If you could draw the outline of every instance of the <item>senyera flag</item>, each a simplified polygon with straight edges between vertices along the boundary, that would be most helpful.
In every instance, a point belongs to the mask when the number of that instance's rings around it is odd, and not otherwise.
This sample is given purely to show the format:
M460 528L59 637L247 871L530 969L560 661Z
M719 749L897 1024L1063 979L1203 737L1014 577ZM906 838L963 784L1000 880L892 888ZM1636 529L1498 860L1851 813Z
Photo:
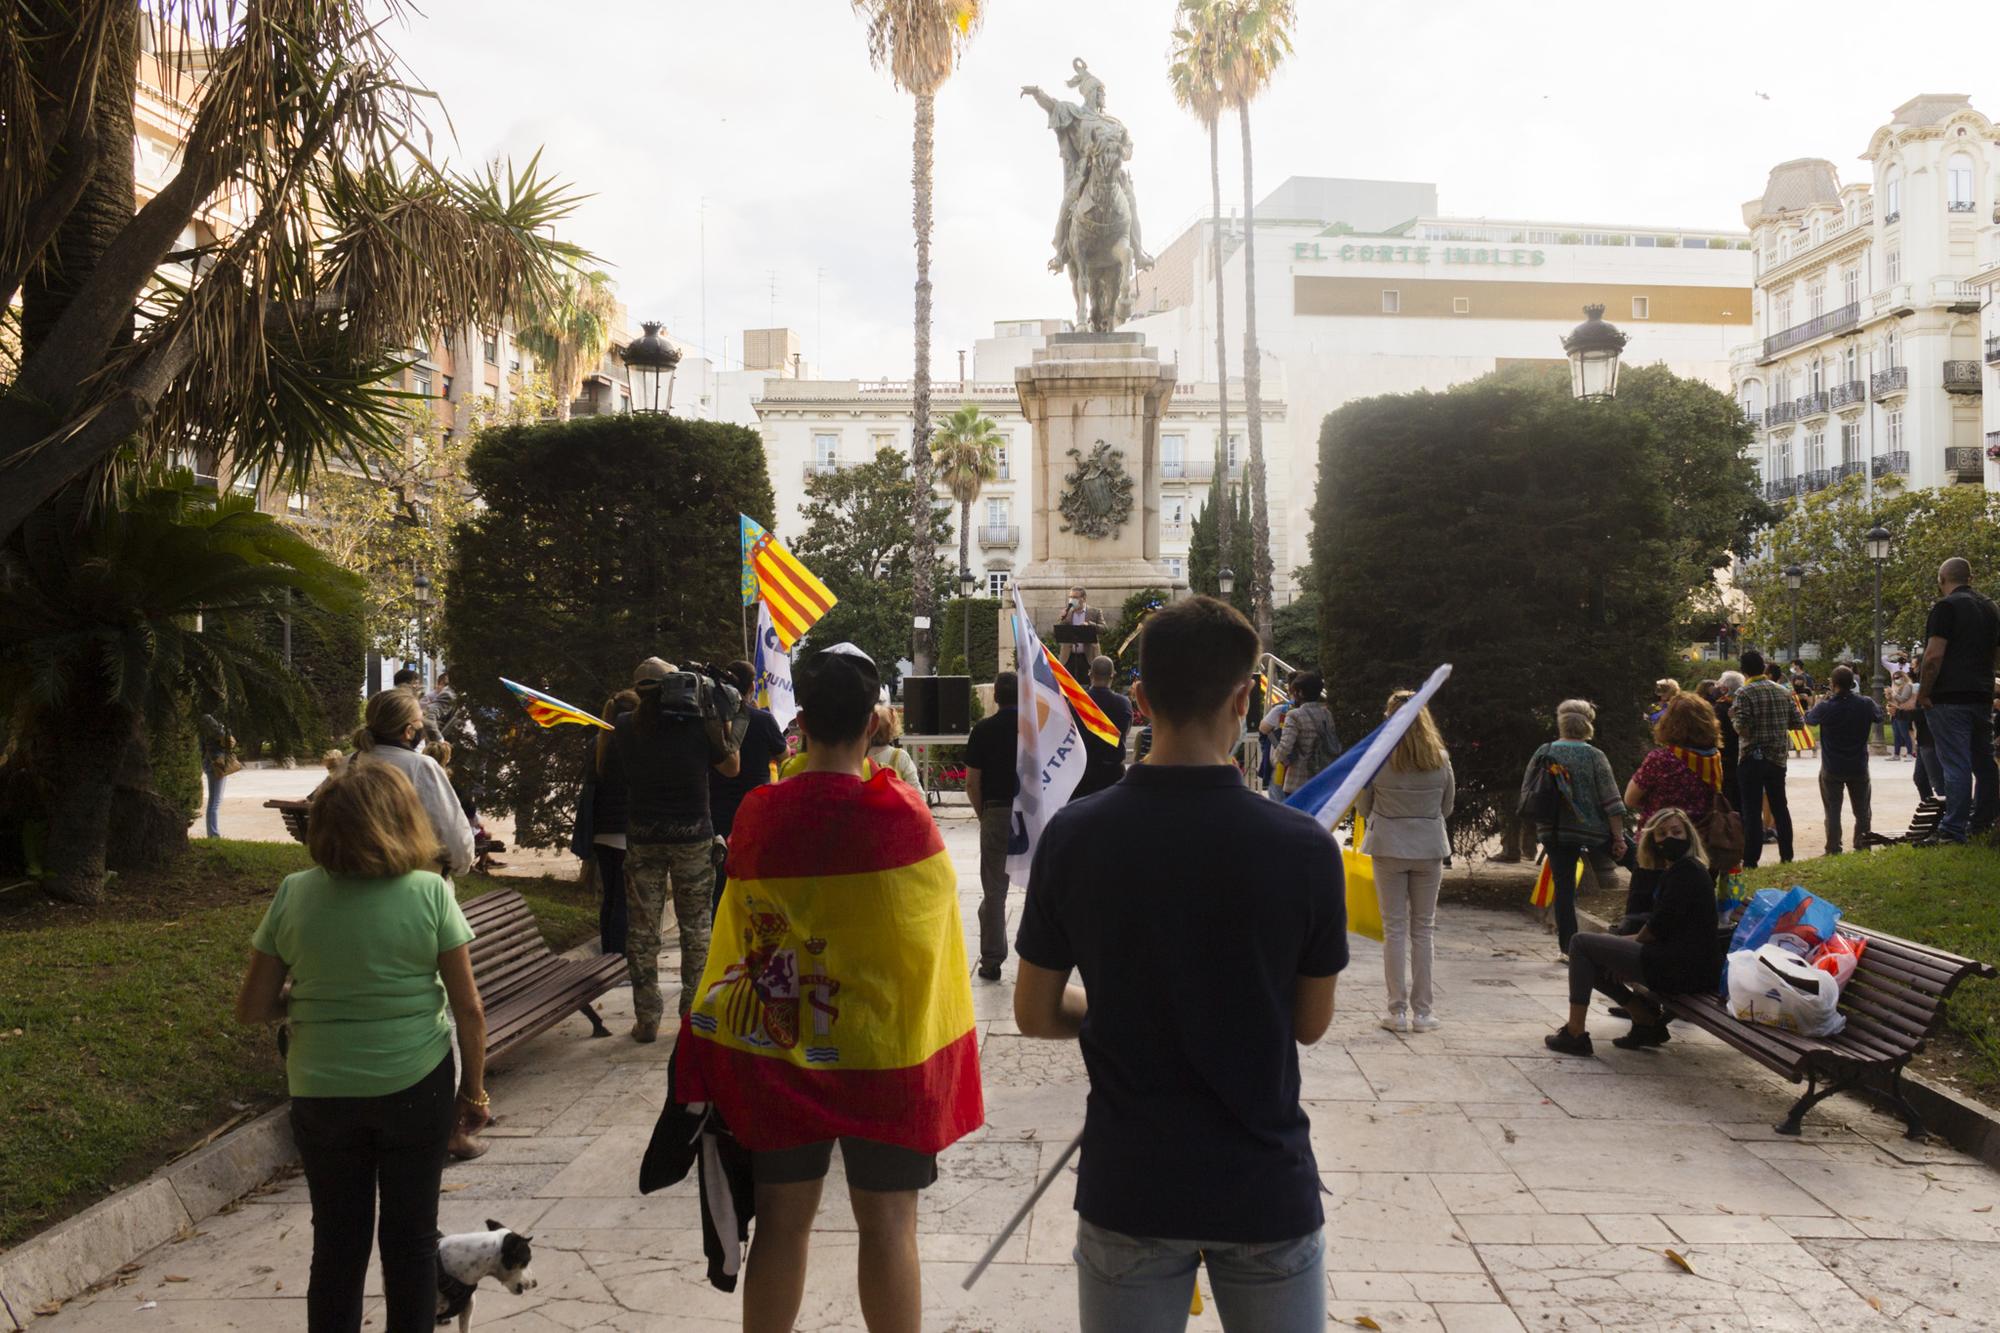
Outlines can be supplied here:
M751 791L736 814L729 855L729 889L716 912L709 959L675 1052L676 1094L687 1102L713 1101L741 1143L752 1150L776 1150L851 1135L934 1154L983 1123L977 1041L954 869L921 794L883 770L859 784L839 774L807 773Z
M1420 712L1449 677L1453 668L1448 663L1437 668L1411 699L1286 800L1286 805L1312 813L1329 831L1339 824L1362 790L1377 775Z
M520 700L531 718L545 729L562 724L576 724L612 730L611 725L589 713L534 689L505 678L500 678L502 684Z
M1041 650L1056 685L1075 713L1079 723L1087 730L1109 744L1118 745L1119 737L1115 726L1096 703L1060 662L1045 644L1041 644Z
M838 602L836 596L772 535L748 515L739 515L745 566L745 589L755 579L756 597L770 609L772 622L782 646L788 653L803 635Z

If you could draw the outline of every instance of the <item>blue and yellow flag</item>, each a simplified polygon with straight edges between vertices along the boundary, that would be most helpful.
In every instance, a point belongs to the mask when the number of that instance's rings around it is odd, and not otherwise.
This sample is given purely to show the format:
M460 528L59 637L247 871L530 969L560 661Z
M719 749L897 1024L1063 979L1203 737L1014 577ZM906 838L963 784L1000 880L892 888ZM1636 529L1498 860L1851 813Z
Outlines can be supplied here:
M758 600L758 582L752 562L753 552L758 540L768 535L767 530L746 515L740 515L740 542L742 566L741 575L741 592L742 604L747 607L755 605Z

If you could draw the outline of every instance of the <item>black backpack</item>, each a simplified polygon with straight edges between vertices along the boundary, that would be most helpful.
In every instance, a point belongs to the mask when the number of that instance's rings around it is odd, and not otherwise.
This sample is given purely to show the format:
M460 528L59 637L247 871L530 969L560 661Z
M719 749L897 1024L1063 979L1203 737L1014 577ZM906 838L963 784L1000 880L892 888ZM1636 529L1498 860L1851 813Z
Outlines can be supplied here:
M1567 801L1561 779L1566 773L1564 766L1549 759L1545 748L1538 751L1530 772L1524 779L1516 814L1522 819L1552 826L1559 822L1563 807Z

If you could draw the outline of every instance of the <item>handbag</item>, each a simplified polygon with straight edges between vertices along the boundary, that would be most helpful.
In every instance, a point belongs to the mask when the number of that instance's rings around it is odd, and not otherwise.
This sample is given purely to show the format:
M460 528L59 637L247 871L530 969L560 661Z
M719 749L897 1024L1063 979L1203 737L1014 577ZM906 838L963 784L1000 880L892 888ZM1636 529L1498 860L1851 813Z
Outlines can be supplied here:
M1699 824L1698 831L1704 845L1708 851L1711 868L1726 873L1740 864L1746 845L1743 823L1723 792L1718 790L1714 794L1709 813Z
M226 778L241 771L244 767L232 745L218 756L214 764L214 773L217 778Z
M1341 849L1343 863L1348 930L1379 942L1385 938L1379 897L1376 892L1371 857L1358 851L1365 833L1365 822L1357 815L1351 843Z

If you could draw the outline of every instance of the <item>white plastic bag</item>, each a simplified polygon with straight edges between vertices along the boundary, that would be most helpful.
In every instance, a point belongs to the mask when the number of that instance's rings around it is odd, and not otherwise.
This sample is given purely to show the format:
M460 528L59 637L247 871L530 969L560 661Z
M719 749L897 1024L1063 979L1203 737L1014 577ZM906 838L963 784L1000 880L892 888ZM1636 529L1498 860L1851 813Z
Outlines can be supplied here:
M1737 951L1728 955L1726 974L1731 1012L1741 1020L1774 1027L1808 1036L1831 1036L1841 1031L1846 1019L1837 1010L1841 986L1834 976L1813 966L1782 946L1767 944L1754 951Z

